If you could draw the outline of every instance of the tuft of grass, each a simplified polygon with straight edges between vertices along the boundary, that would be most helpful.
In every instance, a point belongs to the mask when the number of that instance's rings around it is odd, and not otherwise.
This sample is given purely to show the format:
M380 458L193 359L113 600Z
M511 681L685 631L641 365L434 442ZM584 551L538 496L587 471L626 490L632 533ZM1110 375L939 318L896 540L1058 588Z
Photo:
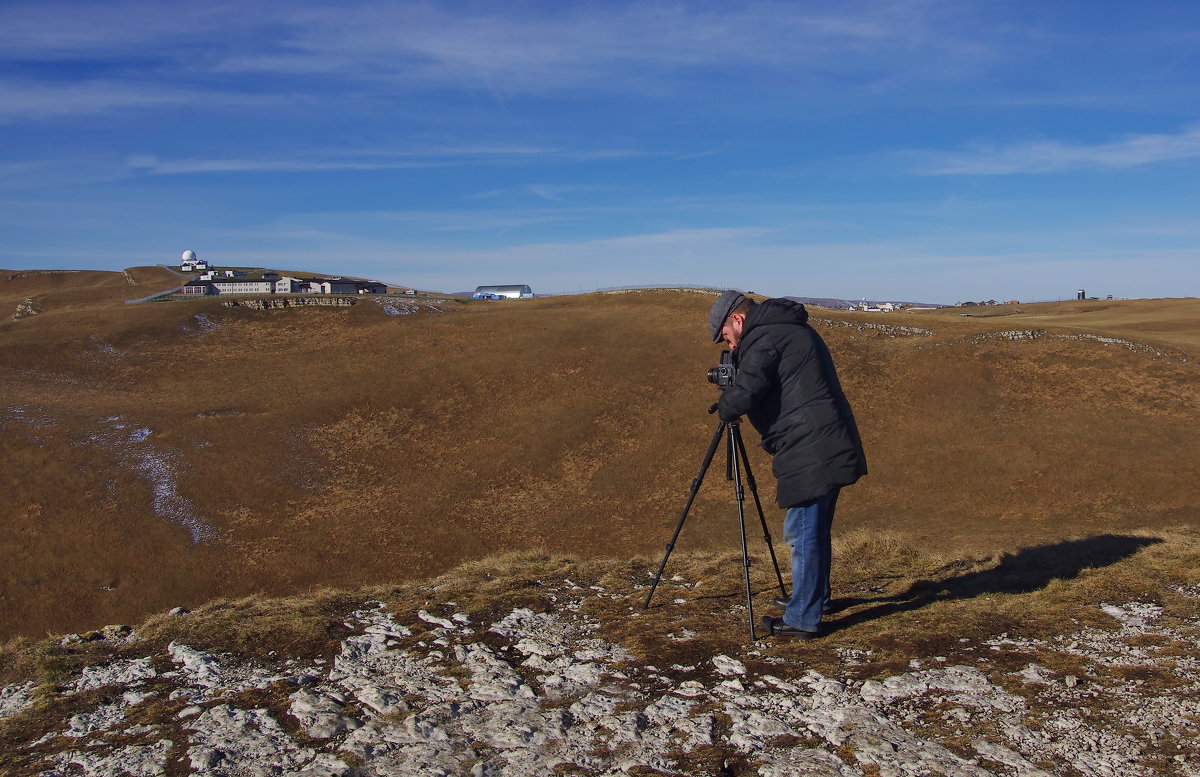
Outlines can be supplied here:
M35 657L37 652L43 645L49 643L50 639L38 640L27 637L15 637L0 645L0 685L26 679L35 675L37 671L38 662Z
M931 576L970 562L955 561L948 567L945 558L940 554L921 550L910 535L897 531L856 528L844 533L835 532L833 540L833 571L842 590L881 588L902 581Z
M174 640L205 651L228 652L265 659L281 655L292 657L328 656L333 653L347 631L341 620L363 600L354 593L332 589L322 589L307 595L278 598L251 596L235 600L217 599L185 615L162 614L151 617L138 630L141 644L160 648Z
M580 575L578 562L569 557L551 554L538 548L506 553L465 562L435 578L427 585L406 587L410 595L392 606L395 611L406 599L413 604L418 598L425 604L442 604L453 601L459 609L476 615L494 612L499 608L516 606L539 597L538 592L547 584Z
M60 635L49 635L41 639L22 637L15 638L0 647L0 685L33 682L35 686L34 697L44 700L53 696L61 686L75 677L87 666L108 663L121 649L118 645L104 639L64 644Z

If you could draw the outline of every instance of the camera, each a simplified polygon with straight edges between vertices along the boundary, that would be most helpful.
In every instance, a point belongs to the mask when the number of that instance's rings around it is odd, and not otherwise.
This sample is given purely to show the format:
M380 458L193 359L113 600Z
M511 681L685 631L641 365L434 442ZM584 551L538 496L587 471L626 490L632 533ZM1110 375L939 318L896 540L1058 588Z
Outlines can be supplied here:
M716 385L723 390L727 387L732 385L736 374L736 368L732 362L732 356L729 350L724 350L721 355L720 361L717 366L710 369L707 373L707 377L708 381Z

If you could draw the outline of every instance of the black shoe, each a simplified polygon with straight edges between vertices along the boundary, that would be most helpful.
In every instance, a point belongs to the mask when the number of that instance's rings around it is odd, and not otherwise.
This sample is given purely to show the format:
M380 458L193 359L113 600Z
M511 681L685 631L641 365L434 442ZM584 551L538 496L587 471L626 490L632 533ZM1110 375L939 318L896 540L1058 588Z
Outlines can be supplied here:
M809 631L796 628L784 622L782 618L764 617L759 621L762 628L769 636L784 636L791 637L803 640L810 640L818 638L821 632L815 631Z
M830 614L844 608L841 604L839 600L832 600L823 606L822 611L823 614ZM773 599L773 604L781 609L786 609L788 605L789 600L781 596Z

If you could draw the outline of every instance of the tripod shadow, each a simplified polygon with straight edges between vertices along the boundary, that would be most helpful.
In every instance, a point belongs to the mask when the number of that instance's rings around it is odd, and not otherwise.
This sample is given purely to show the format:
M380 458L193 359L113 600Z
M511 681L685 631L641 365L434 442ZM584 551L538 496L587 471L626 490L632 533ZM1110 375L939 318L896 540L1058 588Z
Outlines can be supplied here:
M1106 534L1092 537L1027 548L1003 556L999 565L991 569L969 573L939 581L920 580L901 593L886 597L868 600L847 600L848 605L871 603L871 607L853 612L827 624L831 632L897 613L910 612L938 602L962 600L993 594L1020 594L1039 590L1055 580L1069 580L1078 576L1082 570L1110 566L1131 556L1146 547L1162 542L1161 538Z

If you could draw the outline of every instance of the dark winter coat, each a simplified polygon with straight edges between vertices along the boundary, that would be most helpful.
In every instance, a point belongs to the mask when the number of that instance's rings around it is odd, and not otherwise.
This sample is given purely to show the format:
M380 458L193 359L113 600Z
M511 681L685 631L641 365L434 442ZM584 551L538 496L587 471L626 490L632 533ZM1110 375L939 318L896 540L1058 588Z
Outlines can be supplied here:
M771 299L751 307L732 358L737 371L732 384L719 397L719 418L729 422L744 414L762 437L762 447L773 456L772 470L778 481L777 502L783 508L799 505L857 481L867 471L866 460L852 411L841 389L829 351L818 333L807 324L808 313L802 304L782 299Z

